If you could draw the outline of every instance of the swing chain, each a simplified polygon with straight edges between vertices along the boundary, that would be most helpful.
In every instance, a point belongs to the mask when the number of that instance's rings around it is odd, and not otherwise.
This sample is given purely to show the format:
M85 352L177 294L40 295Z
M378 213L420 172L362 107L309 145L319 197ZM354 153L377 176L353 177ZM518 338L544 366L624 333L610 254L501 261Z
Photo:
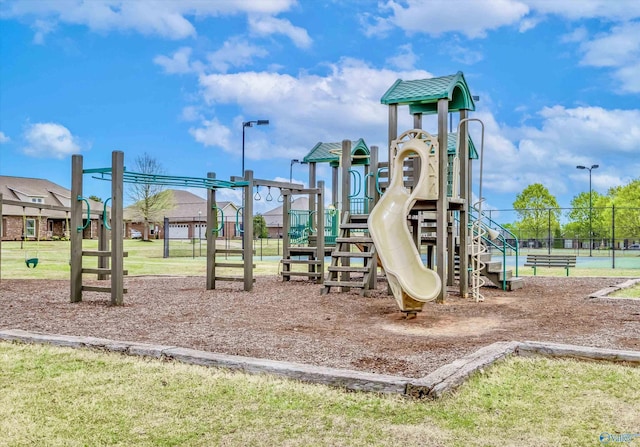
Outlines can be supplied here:
M271 194L271 186L268 186L268 192L265 198L267 202L271 202L273 200L273 196Z
M261 199L261 195L259 193L259 185L256 185L256 192L254 196L254 200L256 201L260 201Z

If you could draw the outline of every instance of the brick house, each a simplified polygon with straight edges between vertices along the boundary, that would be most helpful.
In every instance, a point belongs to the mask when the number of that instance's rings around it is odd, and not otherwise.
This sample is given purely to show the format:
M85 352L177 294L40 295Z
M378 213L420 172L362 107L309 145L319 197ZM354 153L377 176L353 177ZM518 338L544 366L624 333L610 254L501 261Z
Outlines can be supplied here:
M171 189L174 199L174 208L165 211L163 216L169 219L169 239L188 239L197 238L206 239L206 220L207 200L188 191ZM236 214L239 207L231 202L222 202L218 201L216 206L221 209L224 217L224 224L219 236L227 238L239 237L239 233L236 229ZM144 223L139 220L133 207L129 206L124 210L125 232L126 237L134 237L143 233ZM164 239L164 221L150 223L150 238Z
M35 178L0 176L0 191L4 201L14 201L21 202L21 205L16 205L3 203L1 220L2 226L1 235L2 241L16 241L25 238L25 240L50 240L69 237L70 213L66 211L46 209L47 206L52 206L70 208L71 199L71 191L48 180ZM83 233L83 238L97 238L98 216L92 216L91 221ZM92 210L103 210L103 204L89 199Z

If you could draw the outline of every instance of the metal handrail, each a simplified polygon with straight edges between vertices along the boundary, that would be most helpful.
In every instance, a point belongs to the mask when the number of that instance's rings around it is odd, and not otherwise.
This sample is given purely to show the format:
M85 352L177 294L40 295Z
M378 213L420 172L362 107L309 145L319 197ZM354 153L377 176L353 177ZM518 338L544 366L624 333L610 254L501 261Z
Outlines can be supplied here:
M87 220L85 224L77 227L77 232L80 232L87 228L87 227L90 223L90 215L91 213L89 200L81 196L77 196L77 200L79 201L83 201L86 203L87 207Z

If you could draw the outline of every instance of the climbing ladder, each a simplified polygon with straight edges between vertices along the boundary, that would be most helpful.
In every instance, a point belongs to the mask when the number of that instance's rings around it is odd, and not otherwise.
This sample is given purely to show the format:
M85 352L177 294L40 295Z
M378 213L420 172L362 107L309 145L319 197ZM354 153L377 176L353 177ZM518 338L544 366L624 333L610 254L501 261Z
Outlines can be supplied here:
M328 275L324 283L323 294L329 293L332 287L341 287L343 292L353 288L361 289L361 294L367 297L375 285L375 277L377 262L376 250L372 240L368 233L367 219L369 215L363 214L353 214L345 212L339 228L339 235L336 239L336 245L331 254L331 263L328 269ZM351 261L357 259L362 259L362 265L352 266Z

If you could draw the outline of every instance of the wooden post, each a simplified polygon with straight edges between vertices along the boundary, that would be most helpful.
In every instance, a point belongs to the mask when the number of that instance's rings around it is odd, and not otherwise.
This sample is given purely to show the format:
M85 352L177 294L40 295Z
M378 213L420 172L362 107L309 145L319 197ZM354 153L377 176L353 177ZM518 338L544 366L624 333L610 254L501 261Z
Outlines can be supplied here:
M245 188L245 199L243 215L243 231L244 250L243 254L244 264L244 291L251 291L253 287L253 197L252 192L254 184L253 179L253 170L245 170L245 180L249 184L243 188Z
M124 153L121 151L112 151L111 213L112 211L111 228L111 305L123 305L124 284L123 277L124 263L123 234L123 184L124 162Z
M213 208L216 206L216 190L210 187L207 191L206 236L207 245L206 258L206 289L211 290L215 289L215 276L216 270L215 266L217 230L218 226L217 217L217 209ZM211 179L215 179L216 174L210 171L206 176Z
M459 220L459 261L459 279L460 295L464 298L468 298L468 288L469 242L470 242L468 226L469 218L469 209L472 198L470 194L471 174L469 159L468 128L468 122L465 121L460 128L458 137L460 142L459 164L460 168L460 194L462 199L464 199L464 203L460 211ZM461 121L468 117L468 110L462 109L459 116Z
M379 151L378 146L372 146L370 149L370 171L372 175L368 179L368 195L372 198L369 205L369 214L373 210L379 199L379 194L377 190L378 157ZM376 253L369 262L372 262L373 268L370 278L369 289L374 291L377 283L377 266L378 262Z
M317 284L323 284L324 270L325 246L325 220L324 197L324 181L319 181L317 185L318 191L316 196L317 200L317 214L316 212L317 219L316 223L317 233L317 257L321 264L317 267L321 275L316 280Z
M448 199L447 195L448 147L447 123L448 119L448 99L440 99L437 104L438 118L439 167L439 193L437 202L436 217L436 255L437 273L440 278L442 286L440 293L436 299L436 303L443 303L446 295L447 265L447 225Z
M291 190L285 189L281 191L283 198L282 206L283 210L282 233L283 245L282 251L283 255L283 259L290 259L290 215L289 217L291 202L290 203L291 194ZM289 272L291 268L289 264L283 264L282 269ZM290 281L290 275L283 275L283 281Z
M83 185L83 159L82 155L72 155L72 162L71 197L70 226L69 232L70 240L70 301L73 303L82 301L82 201L81 201Z
M2 210L3 195L0 191L0 282L1 284L2 272L2 266L1 268L2 262L2 255L1 257L2 250L2 246L3 226L3 220L2 215L3 217Z

